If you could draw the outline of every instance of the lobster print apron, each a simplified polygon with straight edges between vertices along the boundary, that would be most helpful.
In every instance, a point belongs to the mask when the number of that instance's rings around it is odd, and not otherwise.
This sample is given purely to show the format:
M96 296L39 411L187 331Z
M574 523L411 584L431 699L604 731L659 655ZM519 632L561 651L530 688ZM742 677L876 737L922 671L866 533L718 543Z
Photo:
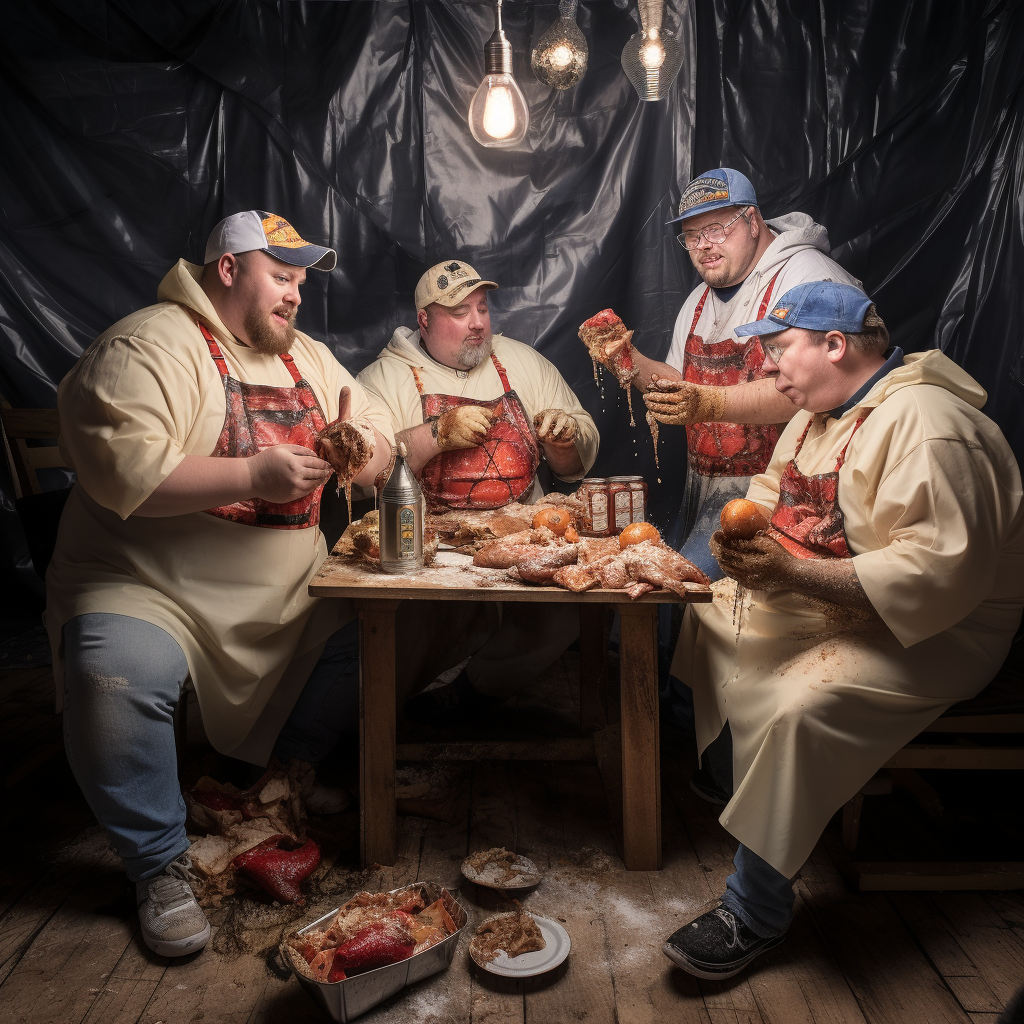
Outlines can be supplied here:
M482 443L474 447L441 452L426 463L422 470L420 483L430 509L485 510L498 508L517 500L531 489L540 459L529 418L517 394L511 387L504 368L493 353L490 357L501 382L503 394L492 401L477 401L457 396L426 393L415 367L412 371L420 397L424 423L434 419L453 408L472 404L498 413Z
M226 396L226 411L223 429L212 454L217 457L248 457L275 445L296 444L316 452L317 438L326 425L326 420L318 401L308 383L302 379L291 355L286 353L280 355L294 382L294 387L286 388L242 382L230 376L222 353L216 341L205 325L199 324L201 331L220 374ZM207 510L209 514L245 525L282 530L298 530L318 526L322 485L310 493L292 502L278 504L254 498Z

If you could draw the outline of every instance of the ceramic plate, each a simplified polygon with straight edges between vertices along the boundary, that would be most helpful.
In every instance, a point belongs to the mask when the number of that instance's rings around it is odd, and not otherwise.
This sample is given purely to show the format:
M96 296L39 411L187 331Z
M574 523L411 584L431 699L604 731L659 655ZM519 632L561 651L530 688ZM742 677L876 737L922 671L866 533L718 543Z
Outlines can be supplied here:
M463 862L461 870L466 879L476 884L497 890L523 889L537 885L541 881L542 872L530 859L517 855L509 868L496 861L486 861L480 870L473 866L468 858ZM509 875L510 871L515 873Z
M562 963L568 955L570 948L570 938L565 929L555 921L535 915L531 915L538 926L546 943L545 949L522 954L514 958L509 958L502 950L494 960L487 962L478 959L472 940L469 947L471 958L484 970L500 976L514 978L523 978L541 974L553 969ZM496 917L510 916L503 914Z

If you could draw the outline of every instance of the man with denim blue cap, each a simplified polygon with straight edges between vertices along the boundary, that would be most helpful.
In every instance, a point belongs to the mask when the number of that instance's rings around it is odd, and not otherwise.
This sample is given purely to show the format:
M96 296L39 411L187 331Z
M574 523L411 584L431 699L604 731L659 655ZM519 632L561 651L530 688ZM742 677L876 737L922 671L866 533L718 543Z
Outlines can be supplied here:
M687 609L672 671L693 688L699 752L707 760L711 742L728 726L733 744L727 765L712 765L728 794L720 822L740 843L720 906L675 932L662 947L672 962L698 977L728 978L784 939L792 916L792 881L829 820L889 758L952 704L974 696L991 681L1006 655L1024 609L1024 509L1019 468L999 428L979 411L987 399L983 388L938 349L907 355L889 345L887 330L867 295L850 285L818 281L788 289L757 321L738 327L737 337L761 336L765 369L798 411L782 433L766 471L753 478L746 496L763 511L762 529L750 540L712 539L712 550L728 577L714 584L714 603Z
M668 223L679 226L679 238L702 280L690 294L677 317L670 350L663 364L632 350L638 372L634 382L644 394L649 411L662 424L686 426L689 470L680 514L667 539L714 580L722 574L707 548L725 502L744 493L752 476L765 470L781 428L797 410L773 388L762 367L764 354L757 337L739 338L734 328L763 316L772 300L802 282L821 280L856 283L855 279L830 259L827 231L804 213L789 213L767 221L762 218L754 187L747 177L733 168L714 168L691 180L682 193L678 216Z

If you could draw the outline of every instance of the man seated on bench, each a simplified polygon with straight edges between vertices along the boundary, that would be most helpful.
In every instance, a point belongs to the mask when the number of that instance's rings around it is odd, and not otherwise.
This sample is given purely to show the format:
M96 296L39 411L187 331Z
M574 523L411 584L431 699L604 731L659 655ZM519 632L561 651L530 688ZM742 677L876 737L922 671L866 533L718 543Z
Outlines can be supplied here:
M987 398L981 386L937 349L909 355L888 347L888 334L869 297L852 285L817 282L799 285L782 296L764 319L737 329L737 335L761 335L767 370L778 374L775 386L801 409L782 434L767 472L752 479L747 498L759 505L761 531L747 541L716 533L710 545L728 577L716 586L715 603L688 608L672 672L693 687L699 751L724 791L721 823L740 843L720 906L675 932L662 947L674 964L701 978L728 978L784 939L792 916L792 881L831 817L890 757L955 702L974 696L993 678L1006 656L1024 608L1024 515L1019 467L999 428L980 411Z

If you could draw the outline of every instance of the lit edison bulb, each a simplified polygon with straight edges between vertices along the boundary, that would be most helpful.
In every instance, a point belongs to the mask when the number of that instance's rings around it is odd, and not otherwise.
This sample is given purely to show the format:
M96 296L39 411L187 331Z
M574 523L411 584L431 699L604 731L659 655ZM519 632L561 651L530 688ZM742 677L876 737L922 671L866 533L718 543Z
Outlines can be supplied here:
M484 79L471 101L469 112L469 125L474 138L481 144L488 147L516 144L525 136L529 125L529 113L521 90L510 74L488 74Z
M561 44L553 48L546 57L553 68L561 70L567 68L573 60L573 52L567 45Z
M642 64L647 70L655 70L663 66L666 56L665 49L656 30L652 29L639 48L639 57Z

